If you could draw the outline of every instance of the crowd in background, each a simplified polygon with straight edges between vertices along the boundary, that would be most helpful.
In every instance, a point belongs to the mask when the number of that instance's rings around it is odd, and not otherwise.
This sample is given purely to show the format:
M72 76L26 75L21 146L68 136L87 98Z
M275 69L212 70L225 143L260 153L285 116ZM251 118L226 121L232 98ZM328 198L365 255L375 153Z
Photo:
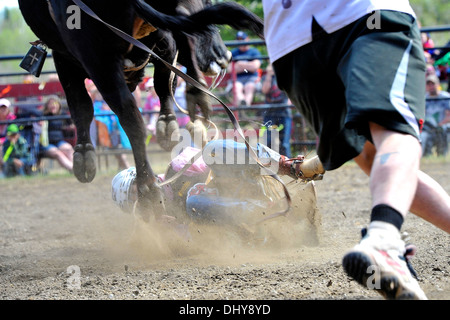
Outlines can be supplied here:
M20 107L21 104L14 105L9 99L4 98L0 99L0 120L5 120L12 123L0 124L0 178L19 176L29 176L46 172L42 165L42 160L46 158L55 160L60 166L69 172L73 171L73 155L77 137L76 129L70 117L70 113L63 97L49 96L33 106ZM126 151L131 151L131 144L117 117L111 110L92 81L86 78L85 85L93 103L95 117L91 124L90 133L92 142L96 148L116 149ZM160 106L160 101L155 91L153 78L145 78L144 93L138 87L133 94L136 99L136 104L143 113L143 118L147 128L148 138L147 144L156 135L156 123ZM186 109L186 83L178 76L176 90L174 94L177 104L184 110ZM120 153L114 152L120 170L130 167L130 163L127 157L127 152ZM189 120L188 116L178 111L178 107L174 106L180 127L184 127ZM25 118L42 118L37 120L23 121L18 121ZM185 67L179 66L181 70L185 71ZM25 77L28 84L30 77ZM52 120L52 116L60 116Z
M35 108L14 109L8 99L0 99L1 121L4 118L17 121L9 124L0 125L0 135L1 153L0 164L2 168L1 177L13 177L19 175L32 175L38 173L42 158L50 158L55 160L65 169L72 173L73 165L73 148L76 137L76 131L70 117L60 117L69 113L64 109L60 99L54 95L46 99L43 104ZM39 117L46 120L24 122L18 121L25 118L29 119ZM53 119L50 118L60 116Z
M45 116L69 115L68 107L62 104L64 100L59 97L51 96L46 99L43 104L33 109L21 110L13 105L9 99L4 98L0 99L0 119L12 122L11 124L0 124L0 177L12 177L18 175L31 175L41 172L41 159L46 158L54 159L63 168L71 173L73 165L73 155L76 138L76 129L70 119L60 119L26 123L14 123L14 119ZM280 134L276 148L282 154L291 156L291 145L293 116L290 108L276 108L277 104L291 104L285 94L278 89L270 62L263 68L264 62L258 49L244 43L233 50L232 55L235 60L230 66L228 72L234 72L236 76L231 75L225 92L229 95L230 100L242 108L261 103L276 106L255 114L261 118L260 133L270 134L274 129ZM422 33L424 56L427 62L426 79L426 116L421 133L423 152L423 156L437 155L444 156L448 153L448 145L450 141L450 61L450 53L436 49L433 40L428 33ZM92 99L96 117L91 125L91 134L94 146L110 148L131 149L130 142L119 122L117 116L113 114L92 81L86 79L86 87ZM155 91L153 78L145 78L144 93L138 88L134 93L138 107L143 111L143 118L148 130L148 140L156 135L156 123L160 106L159 99ZM177 84L174 96L179 106L186 111L186 82L178 76ZM130 166L126 153L116 155L120 170ZM184 127L189 120L188 116L180 112L175 104L179 126ZM236 35L236 39L245 42L251 40L245 32L239 31ZM249 115L244 111L239 113L241 120L245 120ZM257 92L263 100L256 101ZM271 148L271 138L265 139ZM185 71L184 67L178 66L181 70Z
M429 33L422 33L422 42L424 50L424 55L427 63L426 76L426 114L421 136L422 140L423 156L429 156L433 154L440 156L445 156L448 152L448 145L450 141L450 52L437 49ZM450 40L446 45L450 46ZM447 89L444 88L446 83Z

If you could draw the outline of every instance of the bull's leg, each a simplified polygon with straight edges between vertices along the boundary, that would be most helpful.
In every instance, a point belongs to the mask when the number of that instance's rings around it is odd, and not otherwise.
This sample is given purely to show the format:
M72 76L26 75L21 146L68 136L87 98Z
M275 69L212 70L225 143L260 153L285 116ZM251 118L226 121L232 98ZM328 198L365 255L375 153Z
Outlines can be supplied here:
M174 109L174 101L171 92L175 90L173 83L169 83L171 71L161 62L155 58L151 58L150 62L154 64L154 82L155 90L160 100L160 114L156 126L156 134L159 145L166 151L171 151L173 147L177 144L180 138L179 128ZM157 55L166 61L172 63L176 56L176 45L172 33L158 29L150 34L151 35L140 40L152 49Z
M175 91L175 83L171 76L171 72L164 64L157 60L154 60L154 80L155 90L160 100L160 115L157 122L156 129L157 139L160 146L169 152L178 142L179 144L180 136L179 127L174 109L174 100L172 95ZM175 60L176 54L176 48L174 40L171 34L162 32L155 34L161 38L157 42L158 44L154 51L163 59L171 63ZM165 48L162 50L158 49L160 48Z
M94 179L96 172L96 157L93 144L91 140L89 128L93 118L93 108L92 101L86 90L84 82L86 75L85 71L71 59L53 50L53 55L55 66L58 72L59 78L65 92L69 109L73 120L77 130L77 142L74 149L73 166L73 170L74 174L79 181L85 183L90 182Z
M196 106L198 105L202 111L205 118L205 120L209 120L210 116L211 102L210 104L209 96L203 92L187 83L186 98L189 114L191 121L186 127L190 134L196 146L200 147L204 147L207 142L207 130L204 123L206 123L202 119L196 116ZM195 79L194 76L196 75L190 75Z
M154 63L155 71L154 76L155 90L160 100L160 114L157 122L156 129L157 139L159 144L164 150L169 151L180 141L180 134L179 127L174 109L174 105L175 103L172 94L176 90L171 81L170 71L167 67L158 63Z
M200 71L197 60L197 51L195 39L185 37L177 37L177 43L180 49L180 62L186 67L188 75L198 82L206 87L207 85L206 81ZM196 106L198 105L203 115L207 119L209 119L211 110L211 98L205 93L192 85L188 83L186 91L187 104L191 120L194 121L196 117Z
M207 143L207 135L205 126L203 121L196 116L196 108L198 104L205 119L209 121L211 109L211 99L207 94L187 82L186 97L187 106L191 122L187 127L194 142L197 146L202 147ZM182 44L180 51L181 51L181 63L186 67L188 75L195 80L206 87L206 82L199 69L196 58L196 52L194 43L192 39L190 40L184 37L176 41Z
M136 104L136 100L128 88L122 70L122 66L119 59L106 64L108 68L103 68L91 70L92 78L103 98L110 108L118 117L120 123L128 137L132 147L137 173L136 180L139 198L138 207L144 219L148 219L152 212L160 214L164 212L164 206L161 189L156 184L156 176L151 167L147 159L145 143L146 135L146 130L143 118Z

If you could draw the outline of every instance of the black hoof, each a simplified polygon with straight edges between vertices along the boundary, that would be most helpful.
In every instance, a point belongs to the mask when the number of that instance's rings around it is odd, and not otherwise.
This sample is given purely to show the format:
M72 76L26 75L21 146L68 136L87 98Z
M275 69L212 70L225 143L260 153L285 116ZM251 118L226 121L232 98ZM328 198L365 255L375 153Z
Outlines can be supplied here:
M170 114L168 115L161 115L157 121L156 130L157 140L160 146L166 151L171 151L175 145L179 144L180 135L178 123L175 115Z
M144 221L149 222L152 217L157 217L165 213L165 206L163 194L161 188L155 185L149 185L151 186L144 185L138 186L139 199L137 204L137 208L138 212L141 216Z
M79 181L83 183L87 183L92 182L96 174L96 160L97 160L93 145L89 144L83 145L80 144L75 146L75 150L73 160L73 170L74 174Z

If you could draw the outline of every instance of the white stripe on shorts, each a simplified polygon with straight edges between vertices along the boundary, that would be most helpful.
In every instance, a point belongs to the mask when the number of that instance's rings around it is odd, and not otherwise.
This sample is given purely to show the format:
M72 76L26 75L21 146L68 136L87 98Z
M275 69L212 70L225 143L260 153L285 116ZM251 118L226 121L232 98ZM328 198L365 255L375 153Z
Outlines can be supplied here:
M412 48L413 41L411 39L410 42L404 53L401 61L397 70L392 87L390 93L390 100L392 104L397 110L404 118L409 125L413 128L418 136L420 135L419 128L417 121L414 115L409 106L405 101L404 92L406 84L408 66L410 53Z

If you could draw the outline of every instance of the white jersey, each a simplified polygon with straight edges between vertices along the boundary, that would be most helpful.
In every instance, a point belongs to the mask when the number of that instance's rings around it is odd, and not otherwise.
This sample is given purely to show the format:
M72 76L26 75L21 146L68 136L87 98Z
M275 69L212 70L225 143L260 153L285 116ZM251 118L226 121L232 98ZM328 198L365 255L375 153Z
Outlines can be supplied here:
M377 10L393 10L407 13L415 16L414 12L410 5L408 0L300 0L263 0L265 31L265 39L271 61L275 61L283 56L300 47L312 41L311 25L313 17L324 30L329 33L336 31L344 27L360 18Z

